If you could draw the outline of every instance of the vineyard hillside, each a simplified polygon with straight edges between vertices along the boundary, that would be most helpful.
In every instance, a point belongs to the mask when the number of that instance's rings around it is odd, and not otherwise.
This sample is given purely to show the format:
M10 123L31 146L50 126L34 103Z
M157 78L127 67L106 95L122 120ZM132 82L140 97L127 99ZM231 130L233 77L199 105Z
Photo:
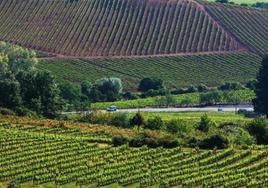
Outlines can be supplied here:
M15 43L31 48L56 54L72 56L114 56L147 55L178 53L189 53L213 51L228 51L245 50L244 45L237 42L235 38L210 16L199 3L189 0L139 0L135 1L129 0L80 0L76 1L52 0L25 0L21 1L13 0L2 0L0 3L0 39L6 41Z
M210 3L204 3L204 6L207 12L213 17L216 22L220 22L220 25L227 30L232 33L235 38L240 42L246 45L248 49L260 55L262 55L268 52L268 38L267 34L268 28L268 10L259 10L237 6L226 5L222 4Z
M201 83L211 86L216 86L222 84L227 81L245 83L249 80L255 78L259 67L260 67L261 58L259 56L252 53L243 53L202 54L192 55L164 56L158 57L123 58L106 58L94 59L82 58L78 59L62 58L43 58L38 65L38 69L51 71L61 83L68 82L74 84L78 84L85 80L88 80L92 82L105 76L117 77L122 79L125 90L135 91L136 90L141 79L145 77L158 77L165 81L166 86L170 88L182 87L186 87L190 85L197 85Z

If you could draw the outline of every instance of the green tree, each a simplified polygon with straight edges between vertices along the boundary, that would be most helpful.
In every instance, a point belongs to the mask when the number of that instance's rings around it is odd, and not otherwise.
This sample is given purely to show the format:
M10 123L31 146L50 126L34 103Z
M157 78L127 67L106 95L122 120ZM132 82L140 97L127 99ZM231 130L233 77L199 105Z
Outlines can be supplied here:
M90 91L92 87L92 84L88 81L83 81L81 84L81 93L87 97L89 100L90 98Z
M44 117L52 118L56 117L58 109L59 111L60 109L60 107L58 102L59 98L58 96L59 91L54 78L49 72L38 72L36 76L36 83L38 94L38 96L40 96L41 103L42 105L42 115L46 116Z
M138 113L136 113L134 117L130 120L130 124L133 126L137 125L139 128L146 123L145 122L145 121L143 117L139 111Z
M253 101L255 111L259 113L267 115L266 116L267 119L268 117L268 55L263 58L261 67L257 76L257 82L255 91L256 95L256 97Z
M159 90L165 87L164 86L162 79L161 81L161 79L153 78L145 78L141 80L139 86L138 90L142 92L146 92L152 89L153 90Z
M98 99L102 101L107 101L112 102L118 100L123 89L122 83L120 79L118 78L103 78L96 81L92 89L93 94L91 94L92 97L93 95L95 99Z
M214 90L206 93L202 93L200 96L200 103L202 104L211 105L219 103L221 100L221 94L218 90Z
M207 114L204 114L201 118L200 122L198 124L197 129L203 132L208 132L211 124L211 120L209 118Z
M21 105L20 87L20 86L19 82L10 80L0 80L0 106L2 107L14 109L17 107Z

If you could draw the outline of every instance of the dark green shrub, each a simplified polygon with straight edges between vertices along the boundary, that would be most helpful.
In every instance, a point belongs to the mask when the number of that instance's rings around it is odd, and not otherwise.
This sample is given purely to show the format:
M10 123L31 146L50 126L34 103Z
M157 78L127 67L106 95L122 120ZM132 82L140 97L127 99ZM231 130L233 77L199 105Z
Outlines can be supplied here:
M122 95L124 99L131 100L138 99L139 98L138 95L135 94L130 92L127 92Z
M187 88L186 92L189 93L193 93L198 91L198 89L194 86L189 86L191 87Z
M116 114L112 117L111 124L112 125L125 128L130 128L134 126L130 125L129 119L126 113L118 113Z
M150 148L155 148L159 147L159 143L157 142L158 141L152 138L147 138L145 142L146 142L147 146Z
M202 149L212 149L216 148L219 149L223 149L228 147L229 141L224 137L220 135L214 135L210 137L203 140L199 143L199 147Z
M143 147L141 146L146 145L145 138L143 137L137 137L139 138L134 138L129 141L129 146L132 147Z
M190 127L187 127L186 121L185 123L183 120L176 119L172 119L174 120L167 121L166 124L166 130L171 133L174 133L175 134L179 132L182 133L187 133Z
M165 148L174 148L179 146L179 142L177 140L163 139L164 140L160 140L158 141L159 145L164 147Z
M268 120L267 120L263 118L258 118L252 121L252 122L248 124L247 128L250 134L256 138L257 144L268 144Z
M200 84L197 88L198 92L205 92L209 90L207 86L203 84Z
M197 126L197 129L203 132L208 132L209 130L210 125L212 124L210 119L208 118L207 114L204 114L201 118L201 119Z
M200 104L209 105L211 105L216 104L221 102L221 98L222 98L221 94L218 90L214 90L212 91L208 91L210 92L200 94Z
M145 78L141 80L139 86L138 90L142 92L146 92L150 90L150 89L153 90L158 90L164 88L163 81L161 79L153 78Z
M20 188L21 187L19 183L15 180L13 180L8 184L7 188Z
M15 114L12 110L5 108L0 108L0 114L3 115L15 115Z
M157 116L158 117L148 119L147 123L145 124L145 128L153 130L157 130L161 129L162 125L163 127L163 122L161 118Z
M137 125L139 127L145 124L145 121L143 117L139 111L138 113L136 113L134 117L130 120L130 125L135 126Z
M128 143L128 139L124 137L120 136L114 136L112 139L112 143L116 148L116 146L120 146Z
M245 87L240 83L234 82L230 83L229 82L225 83L217 88L220 90L236 90L245 89Z
M19 107L15 109L16 115L21 116L36 117L37 117L37 114L34 112L24 107Z

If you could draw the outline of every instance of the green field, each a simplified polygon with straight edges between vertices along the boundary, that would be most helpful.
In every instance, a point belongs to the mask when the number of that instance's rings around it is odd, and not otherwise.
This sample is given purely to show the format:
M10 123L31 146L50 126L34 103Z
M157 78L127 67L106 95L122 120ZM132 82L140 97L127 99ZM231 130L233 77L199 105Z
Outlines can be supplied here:
M83 133L78 126L76 129L65 126L57 126L57 121L41 120L33 120L25 118L3 118L2 116L0 126L0 163L1 167L0 172L0 181L4 187L9 182L13 180L22 184L22 188L52 188L60 187L65 188L76 187L89 188L104 187L108 188L123 187L133 188L138 187L170 187L174 186L185 187L266 187L268 183L267 169L268 157L267 146L251 146L241 149L231 147L223 150L204 150L179 148L165 149L161 147L153 149L146 147L133 148L126 145L115 147L110 146L111 136L102 133L101 127L99 128L93 125L87 125L88 129L83 128ZM92 133L94 129L100 131ZM226 114L230 117L234 115ZM188 114L190 117L194 114Z
M162 100L160 100L166 97L161 97L157 96L159 97L151 97L143 99L127 100L118 101L114 102L104 102L92 103L91 106L92 109L105 109L110 106L116 106L122 109L127 108L136 108L153 107L157 107L162 106L163 108ZM255 93L251 90L236 90L238 91L221 92L221 94L222 98L220 103L224 104L231 103L226 96L229 96L237 98L238 97L241 101L241 103L251 103L252 99L255 97ZM174 96L174 103L171 104L172 106L197 105L200 103L200 93L189 93L187 94L183 94Z
M188 122L190 124L194 124L200 121L200 117L205 114L207 114L211 120L217 123L232 122L236 122L245 123L251 121L251 119L247 118L242 115L239 115L232 112L186 112L167 113L165 112L141 112L141 113L145 118L146 119L153 118L157 116L160 117L163 121L167 121L171 120L176 119Z
M219 85L225 82L240 82L244 83L255 77L260 65L261 59L260 57L250 53L225 53L227 54L204 55L179 56L173 57L150 57L146 58L96 59L56 59L58 58L41 59L37 67L42 70L48 70L52 72L60 82L80 83L85 80L93 82L97 79L104 77L119 77L123 82L125 90L136 90L141 79L145 77L156 77L162 79L169 88L180 87L186 87L190 85L197 85L201 83L211 86Z

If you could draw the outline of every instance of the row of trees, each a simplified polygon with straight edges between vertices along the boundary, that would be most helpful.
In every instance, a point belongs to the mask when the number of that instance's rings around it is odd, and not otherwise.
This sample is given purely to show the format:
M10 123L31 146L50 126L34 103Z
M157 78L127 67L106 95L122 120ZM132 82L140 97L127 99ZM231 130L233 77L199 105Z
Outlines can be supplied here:
M6 108L12 109L23 114L32 111L47 117L55 117L56 113L59 109L58 101L58 92L56 83L54 77L50 73L37 71L35 68L37 61L36 55L34 51L28 50L17 46L13 46L1 41L0 46L0 106Z
M58 85L54 77L48 72L37 70L36 65L38 62L35 52L31 50L1 42L0 45L0 107L10 109L14 111L19 115L41 115L50 118L55 118L60 111L72 109L74 110L90 108L90 102L107 101L113 101L118 100L123 89L123 87L120 79L116 78L105 78L97 80L94 84L86 81L79 86L75 86L67 83Z

